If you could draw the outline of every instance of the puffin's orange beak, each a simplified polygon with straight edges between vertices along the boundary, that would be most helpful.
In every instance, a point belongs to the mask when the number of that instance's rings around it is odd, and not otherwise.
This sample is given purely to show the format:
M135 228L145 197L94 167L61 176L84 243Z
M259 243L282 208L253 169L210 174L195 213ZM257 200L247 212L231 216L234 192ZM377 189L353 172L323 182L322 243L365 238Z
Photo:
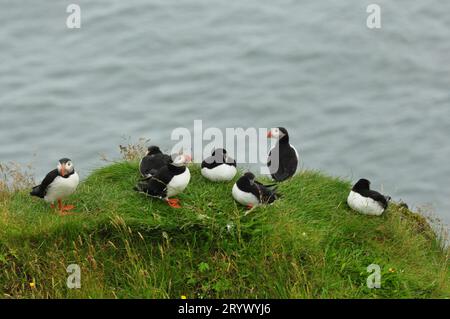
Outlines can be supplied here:
M63 176L64 178L65 174L65 170L64 166L61 166L61 176Z
M190 155L186 154L185 157L185 158L187 162L191 162L192 161L192 157Z
M272 138L272 132L270 131L268 131L267 136L267 138Z

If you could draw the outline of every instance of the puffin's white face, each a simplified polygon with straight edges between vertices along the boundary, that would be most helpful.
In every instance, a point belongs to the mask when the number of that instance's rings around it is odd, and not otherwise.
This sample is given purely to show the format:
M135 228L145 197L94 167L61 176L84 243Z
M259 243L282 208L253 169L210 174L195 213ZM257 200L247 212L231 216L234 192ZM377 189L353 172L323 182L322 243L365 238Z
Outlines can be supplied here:
M273 128L268 132L267 137L270 138L280 139L286 135L278 128Z
M177 155L173 161L173 163L172 164L176 166L182 166L190 162L191 160L191 156L186 154L179 154L181 155Z
M61 176L66 176L66 175L71 173L74 171L74 167L72 162L69 160L67 161L62 161L59 162L57 167L58 171Z

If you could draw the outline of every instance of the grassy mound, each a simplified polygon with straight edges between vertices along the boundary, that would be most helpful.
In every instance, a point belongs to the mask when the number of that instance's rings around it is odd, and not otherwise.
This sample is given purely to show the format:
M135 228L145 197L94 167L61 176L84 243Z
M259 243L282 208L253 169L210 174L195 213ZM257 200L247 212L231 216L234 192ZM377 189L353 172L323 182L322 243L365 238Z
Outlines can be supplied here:
M27 191L0 192L0 298L180 298L183 294L190 298L392 298L418 298L445 297L450 295L449 251L442 249L435 235L423 218L394 203L382 217L370 217L357 214L347 207L346 198L350 188L349 182L325 176L317 172L303 172L278 187L284 197L272 205L255 209L247 214L245 208L238 206L231 197L232 182L221 184L212 183L202 178L198 166L191 166L192 180L186 191L179 196L183 209L173 209L161 201L150 199L131 190L138 177L136 162L122 162L97 170L80 185L78 191L67 201L77 205L74 216L59 217L43 201L29 196ZM81 289L68 289L66 266L77 263L81 268ZM381 268L381 289L367 289L367 266L377 263Z

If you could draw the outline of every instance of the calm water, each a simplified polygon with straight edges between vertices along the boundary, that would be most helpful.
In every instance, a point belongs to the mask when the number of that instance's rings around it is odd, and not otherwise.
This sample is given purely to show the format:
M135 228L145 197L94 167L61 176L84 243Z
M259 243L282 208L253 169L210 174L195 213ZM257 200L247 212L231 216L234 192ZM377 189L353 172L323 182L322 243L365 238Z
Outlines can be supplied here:
M432 210L450 223L450 141L450 32L450 3L443 1L375 1L382 7L382 30L369 30L366 26L366 6L373 1L272 1L184 0L73 1L47 0L43 1L0 0L0 161L32 162L40 179L63 156L70 156L83 176L101 164L100 153L116 158L124 136L136 140L142 136L169 149L171 129L180 126L192 128L194 119L202 119L205 127L268 127L281 125L289 128L293 143L301 152L303 166L352 179L366 177L372 180L373 186L415 206L432 205ZM82 28L77 30L66 29L66 5L78 2L82 11Z

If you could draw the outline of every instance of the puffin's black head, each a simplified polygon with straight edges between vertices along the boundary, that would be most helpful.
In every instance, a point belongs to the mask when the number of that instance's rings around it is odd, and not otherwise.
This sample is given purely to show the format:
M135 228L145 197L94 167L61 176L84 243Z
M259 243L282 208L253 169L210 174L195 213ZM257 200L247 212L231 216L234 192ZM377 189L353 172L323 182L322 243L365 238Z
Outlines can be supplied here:
M285 137L288 138L288 134L287 130L283 127L277 127L269 130L268 134L267 132L267 137L270 138L274 138L280 140Z
M370 181L366 179L361 179L353 186L352 190L355 191L360 191L369 190L370 188Z
M227 161L228 156L226 150L222 148L217 148L212 151L212 156L211 160L212 160L218 163L226 163Z
M253 173L249 172L246 173L242 176L247 179L251 182L253 182L255 178L255 175Z
M162 153L158 146L150 146L147 151L147 155L151 155L158 154Z
M212 156L223 156L227 154L226 150L222 148L216 148L218 149L214 149L212 152Z
M60 159L58 164L57 167L58 171L61 176L66 176L71 174L74 170L74 168L71 160L67 158L64 158Z

